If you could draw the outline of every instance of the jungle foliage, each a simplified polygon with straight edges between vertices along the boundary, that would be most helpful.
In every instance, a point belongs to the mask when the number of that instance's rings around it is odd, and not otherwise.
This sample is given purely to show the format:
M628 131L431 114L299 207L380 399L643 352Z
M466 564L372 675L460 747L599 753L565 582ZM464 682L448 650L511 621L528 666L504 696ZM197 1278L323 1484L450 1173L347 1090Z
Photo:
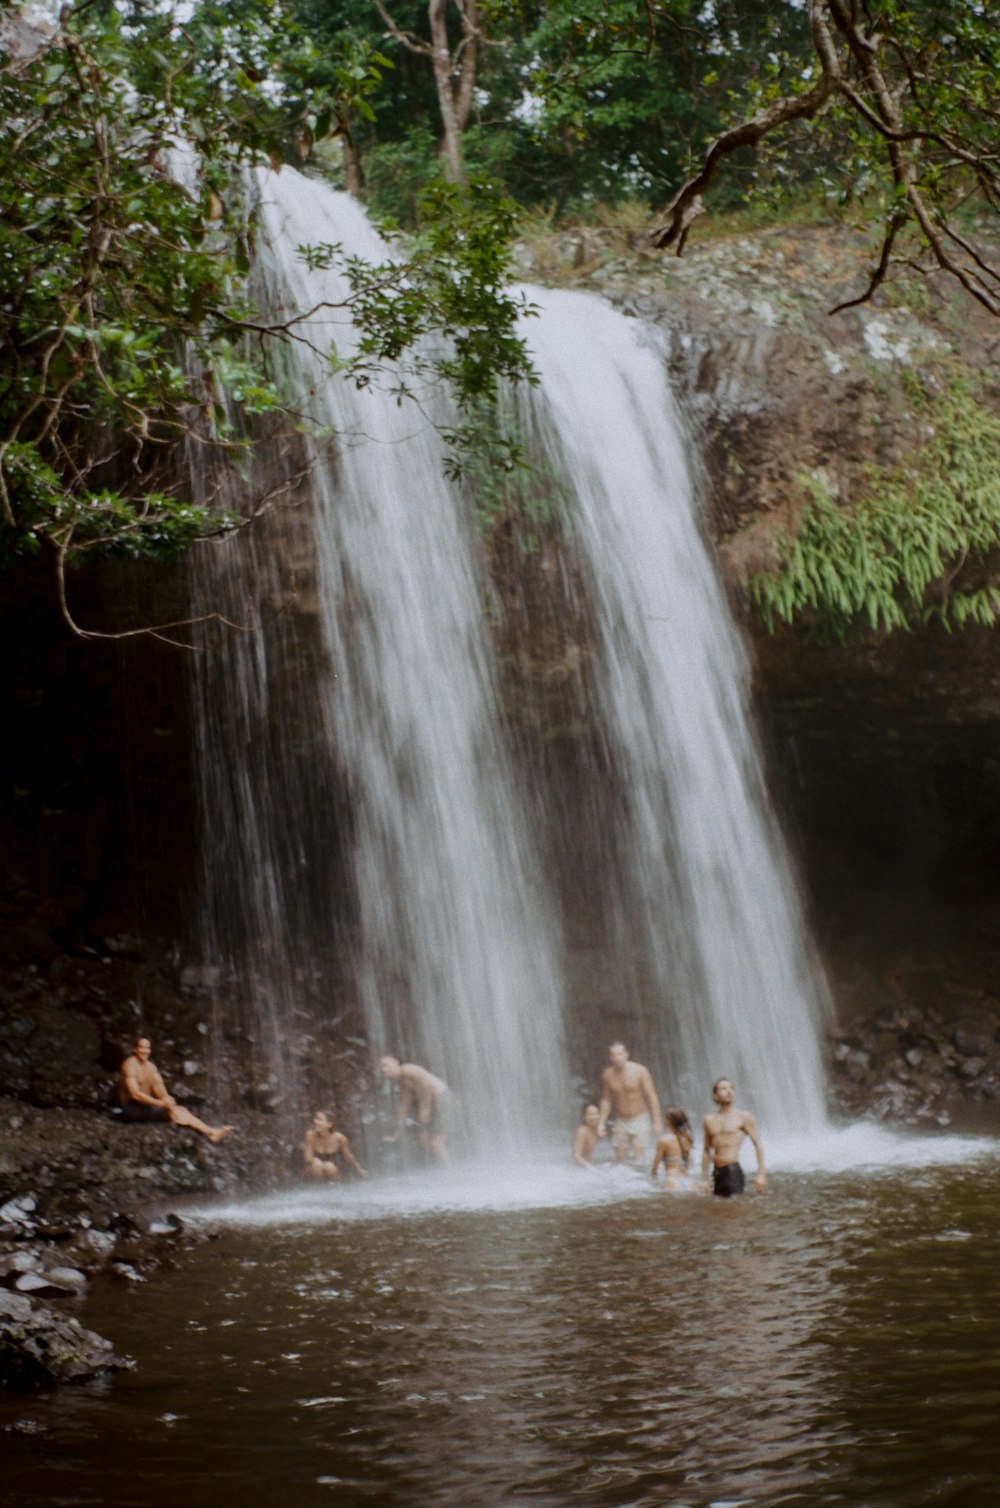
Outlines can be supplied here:
M971 390L966 380L956 377L932 402L921 391L913 394L913 420L928 436L910 463L898 469L871 468L858 497L846 508L815 478L802 478L809 498L794 532L778 544L778 569L754 575L748 583L748 601L772 632L778 623L805 625L842 639L852 630L908 630L921 623L937 621L950 628L994 625L1000 618L1000 420Z
M0 565L21 554L54 551L61 581L67 559L97 549L156 555L170 553L224 522L192 503L179 479L178 447L208 444L239 453L222 398L229 388L249 410L269 408L276 398L242 354L239 321L248 310L242 292L250 245L232 185L246 154L262 150L280 134L281 122L260 88L272 35L243 33L226 7L205 6L182 31L151 8L93 5L63 15L34 53L21 51L10 35L0 75L0 348ZM198 172L186 169L196 152Z
M260 322L246 292L254 229L236 184L249 163L292 161L332 175L412 239L394 268L352 267L353 306L364 332L355 378L365 384L390 360L430 361L456 390L453 469L496 463L496 497L521 458L507 430L485 439L501 381L531 378L503 273L519 207L559 216L602 213L617 200L668 205L656 242L681 252L694 219L707 208L810 190L857 205L883 228L881 252L859 299L869 298L899 263L949 272L983 307L1000 313L1000 278L974 225L1000 211L997 85L1000 39L982 0L401 0L194 0L180 7L157 0L75 0L50 21L43 46L24 48L5 16L0 31L0 567L28 553L51 552L61 581L68 560L98 551L164 555L232 522L189 498L177 462L182 451L208 446L241 467L247 445L244 415L281 407L268 370ZM907 512L899 495L897 528L876 508L835 524L832 500L817 498L807 519L801 580L792 568L754 598L765 613L830 610L897 626L930 603L917 566L842 594L814 585L821 552L844 584L837 553L900 551ZM942 525L941 582L969 539L970 558L983 558L992 491L973 487L983 516L952 517L941 491L920 494ZM992 597L957 591L936 606L951 622L988 613ZM439 337L435 357L414 356L427 335ZM928 535L917 553L933 567L938 547Z

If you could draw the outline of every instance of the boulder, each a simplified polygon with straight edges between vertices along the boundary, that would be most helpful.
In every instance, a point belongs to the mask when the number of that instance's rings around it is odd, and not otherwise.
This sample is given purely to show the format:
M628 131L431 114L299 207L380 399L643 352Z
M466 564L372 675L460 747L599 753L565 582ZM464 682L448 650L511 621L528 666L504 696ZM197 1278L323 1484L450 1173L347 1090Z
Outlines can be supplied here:
M0 1292L0 1385L17 1387L44 1387L59 1383L84 1381L109 1371L130 1367L133 1363L116 1355L111 1342L80 1325L75 1319L68 1318L43 1305L34 1303L23 1294Z

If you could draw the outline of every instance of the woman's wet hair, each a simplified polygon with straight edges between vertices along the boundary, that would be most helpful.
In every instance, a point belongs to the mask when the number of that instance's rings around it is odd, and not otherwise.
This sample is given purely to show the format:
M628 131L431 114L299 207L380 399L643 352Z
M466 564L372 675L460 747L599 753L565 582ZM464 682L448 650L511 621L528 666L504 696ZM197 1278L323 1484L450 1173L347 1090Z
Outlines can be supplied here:
M693 1134L687 1113L681 1107L669 1107L663 1111L665 1121L677 1132L682 1132L692 1138Z

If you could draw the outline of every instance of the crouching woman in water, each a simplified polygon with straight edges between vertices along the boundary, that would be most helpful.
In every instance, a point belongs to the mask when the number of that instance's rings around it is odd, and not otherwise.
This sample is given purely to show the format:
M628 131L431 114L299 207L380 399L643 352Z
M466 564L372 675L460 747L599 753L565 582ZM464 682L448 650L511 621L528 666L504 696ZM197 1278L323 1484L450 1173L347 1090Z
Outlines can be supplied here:
M690 1192L694 1187L689 1175L689 1159L693 1144L693 1135L687 1114L680 1107L669 1107L664 1112L664 1131L657 1144L650 1175L655 1179L662 1163L664 1170L663 1190L671 1192Z
M325 1111L319 1111L314 1115L311 1127L305 1133L303 1146L304 1170L307 1176L319 1179L337 1180L341 1177L340 1161L360 1177L366 1177L367 1173L357 1161L351 1150L348 1139L344 1133L334 1130L331 1119Z

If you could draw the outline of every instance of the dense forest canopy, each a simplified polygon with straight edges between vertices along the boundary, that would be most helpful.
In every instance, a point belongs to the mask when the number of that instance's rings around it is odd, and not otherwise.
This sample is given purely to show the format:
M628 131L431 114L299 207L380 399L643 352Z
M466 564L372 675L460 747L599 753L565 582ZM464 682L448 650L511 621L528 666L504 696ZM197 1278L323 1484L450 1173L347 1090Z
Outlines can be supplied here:
M987 310L1000 313L1000 273L974 229L1000 209L997 84L1000 38L981 0L302 0L81 0L66 7L8 7L0 34L0 345L0 566L28 553L51 553L62 589L66 562L92 551L167 554L232 521L189 501L177 462L180 447L209 446L240 464L248 431L231 414L281 411L269 374L264 333L246 290L253 231L238 175L250 162L303 162L366 199L376 216L410 236L401 275L354 266L354 306L364 329L359 382L379 363L413 351L430 328L450 336L454 354L441 365L479 435L498 381L531 375L513 329L516 310L503 281L519 209L541 207L552 217L585 216L622 200L649 206L652 242L682 252L693 221L707 209L805 194L856 204L881 231L881 250L859 297L868 299L897 263L949 272Z

